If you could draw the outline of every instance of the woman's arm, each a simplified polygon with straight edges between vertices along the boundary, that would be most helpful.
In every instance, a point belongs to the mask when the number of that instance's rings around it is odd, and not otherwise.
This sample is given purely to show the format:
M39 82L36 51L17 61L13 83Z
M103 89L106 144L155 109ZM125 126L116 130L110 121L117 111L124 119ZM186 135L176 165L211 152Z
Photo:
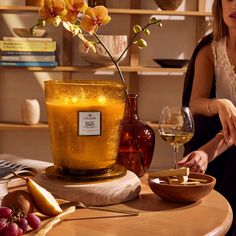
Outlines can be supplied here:
M211 46L212 45L208 44L200 50L196 57L195 64L194 77L192 91L190 101L190 108L193 114L200 114L208 116L213 116L211 115L217 114L217 110L215 110L211 106L212 111L209 115L208 108L209 102L213 100L209 99L210 93L213 85L214 71L214 60L212 52Z
M222 131L221 131L211 140L207 143L197 150L192 152L186 156L180 161L177 163L181 166L189 167L191 172L194 172L205 173L206 169L207 169L208 163L215 159L218 156L232 146L232 143L228 143L225 139Z
M214 59L211 46L212 45L208 44L200 50L196 58L195 63L195 67L193 84L191 96L190 101L190 108L193 114L201 114L207 116L212 116L218 114L222 125L224 135L226 140L232 139L234 144L236 145L236 108L230 100L222 98L223 99L209 99L210 93L213 85L214 71Z

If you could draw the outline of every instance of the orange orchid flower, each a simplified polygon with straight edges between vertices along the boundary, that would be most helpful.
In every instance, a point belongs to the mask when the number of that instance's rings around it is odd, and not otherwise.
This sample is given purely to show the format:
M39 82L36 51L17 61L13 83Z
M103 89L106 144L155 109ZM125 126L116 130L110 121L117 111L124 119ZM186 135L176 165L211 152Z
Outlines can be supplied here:
M88 7L88 5L83 1L85 0L65 0L67 12L67 14L61 17L62 20L66 22L68 22L75 23L78 17L78 15L80 12L84 12Z
M40 11L40 15L42 19L47 21L47 22L52 24L57 25L61 22L60 21L59 17L64 16L67 12L65 2L64 0L44 0L44 4L41 8Z
M93 8L88 7L83 16L81 20L80 27L86 32L87 32L92 35L93 34L96 32L99 26L107 24L111 19L109 15L108 14L108 10L103 6L97 6Z

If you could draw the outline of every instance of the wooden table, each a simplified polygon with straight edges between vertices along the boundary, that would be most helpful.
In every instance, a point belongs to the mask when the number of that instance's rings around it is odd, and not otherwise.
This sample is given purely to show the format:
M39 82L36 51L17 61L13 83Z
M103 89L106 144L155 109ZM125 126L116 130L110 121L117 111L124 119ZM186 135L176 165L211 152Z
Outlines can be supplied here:
M139 198L127 203L111 206L112 209L139 211L139 216L130 216L126 214L88 209L78 209L73 213L65 217L63 221L50 230L47 236L105 236L138 236L151 235L160 236L165 235L170 236L181 235L179 236L225 235L229 228L232 222L232 210L225 198L217 192L213 190L208 196L197 202L190 204L182 204L174 203L162 200L152 193L148 186L144 184Z

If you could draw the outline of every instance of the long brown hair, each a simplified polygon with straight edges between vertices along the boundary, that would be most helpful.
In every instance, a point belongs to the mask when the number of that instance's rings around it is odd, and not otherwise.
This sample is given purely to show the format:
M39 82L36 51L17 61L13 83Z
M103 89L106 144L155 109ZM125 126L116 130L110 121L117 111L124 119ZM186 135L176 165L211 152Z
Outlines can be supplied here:
M222 0L214 0L214 2L212 6L212 10L213 24L213 38L217 41L218 41L224 37L224 36L228 35L228 28L223 19L222 6Z

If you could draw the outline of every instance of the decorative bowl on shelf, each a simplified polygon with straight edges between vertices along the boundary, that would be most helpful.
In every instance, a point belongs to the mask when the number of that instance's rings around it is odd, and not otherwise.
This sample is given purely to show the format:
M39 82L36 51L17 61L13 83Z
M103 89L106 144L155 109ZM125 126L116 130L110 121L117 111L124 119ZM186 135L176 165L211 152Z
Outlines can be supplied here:
M163 10L176 10L180 5L183 1L184 0L155 0L156 3L158 7L159 7Z
M162 67L167 68L181 68L189 63L189 60L187 59L152 59Z
M110 65L114 65L109 56L100 43L95 44L96 52L95 54L91 49L87 52L82 41L80 41L79 46L79 52L81 56L82 59L92 64L99 65L107 66ZM120 56L123 51L124 51L128 44L128 39L127 35L99 35L99 37L103 42L106 46L108 50L111 54L113 56L114 60L117 60ZM91 36L87 37L90 41L97 41L95 37L96 36ZM127 50L126 52L121 59L120 62L124 60L127 54Z
M45 29L37 29L35 30L33 36L31 33L29 29L23 28L12 28L13 31L17 36L22 37L43 37L47 36L47 33Z
M201 182L200 183L192 184L169 184L165 182L161 182L158 178L156 179L148 179L148 183L152 191L158 196L163 199L176 202L180 202L185 203L198 201L209 194L215 186L216 180L215 178L209 175L193 173L190 173L189 178L192 178L197 180Z

